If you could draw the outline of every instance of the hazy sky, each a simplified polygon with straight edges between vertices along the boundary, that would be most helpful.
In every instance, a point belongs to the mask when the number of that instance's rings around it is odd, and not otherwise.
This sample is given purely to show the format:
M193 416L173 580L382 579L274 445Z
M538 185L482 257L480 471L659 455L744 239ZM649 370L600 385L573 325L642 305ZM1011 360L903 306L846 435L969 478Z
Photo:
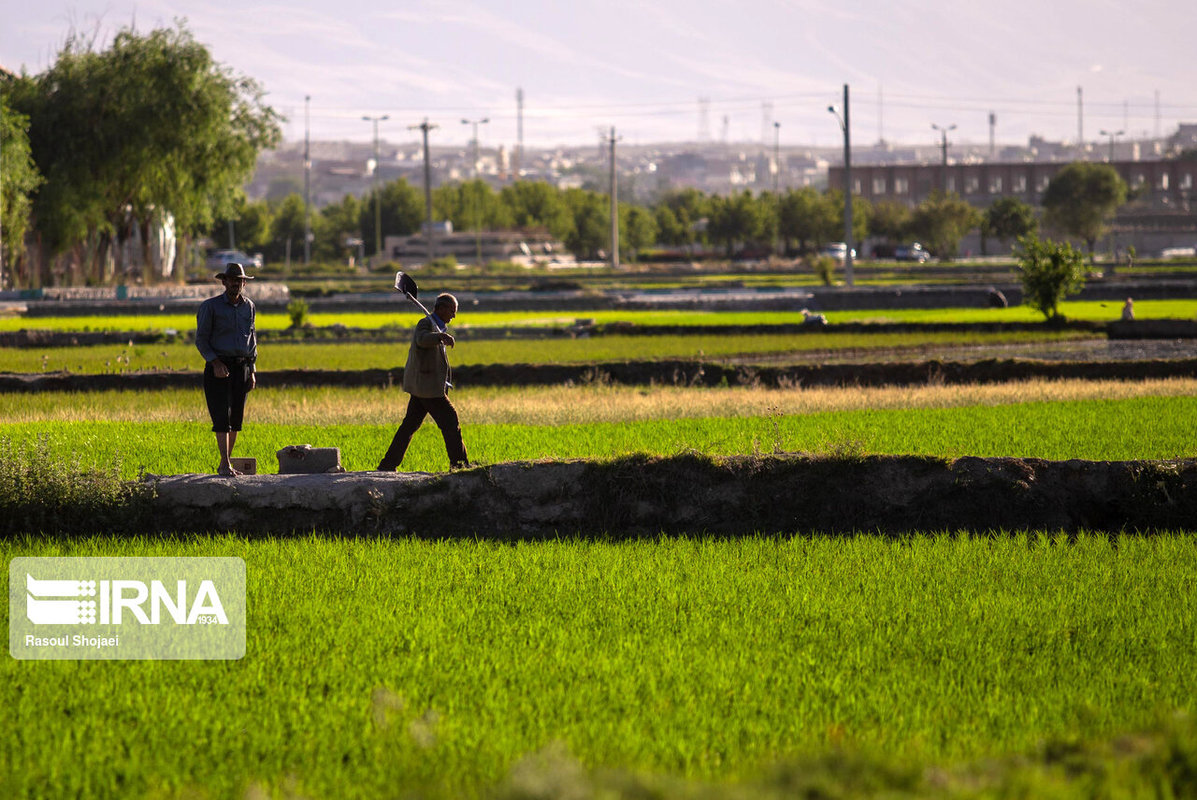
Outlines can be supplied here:
M731 140L772 142L774 120L783 145L835 145L842 134L826 106L841 105L843 83L851 84L853 142L938 143L930 124L957 125L952 141L988 143L988 113L996 113L998 142L1024 143L1030 134L1074 141L1078 133L1077 86L1084 87L1084 137L1105 142L1101 129L1137 136L1172 133L1179 121L1197 122L1197 4L1190 0L952 0L508 0L343 0L339 2L240 0L0 0L0 66L37 73L51 64L68 31L97 32L103 44L124 25L146 31L181 18L221 63L260 82L273 106L287 115L286 138L303 139L305 95L309 95L312 138L370 140L371 126L361 116L388 114L379 136L396 143L416 136L405 128L426 118L440 125L435 142L465 144L471 135L461 119L490 117L480 136L484 144L515 142L517 86L525 91L525 144L597 143L599 129L614 125L625 142L695 140L702 126L699 97L708 98L706 128L712 140Z

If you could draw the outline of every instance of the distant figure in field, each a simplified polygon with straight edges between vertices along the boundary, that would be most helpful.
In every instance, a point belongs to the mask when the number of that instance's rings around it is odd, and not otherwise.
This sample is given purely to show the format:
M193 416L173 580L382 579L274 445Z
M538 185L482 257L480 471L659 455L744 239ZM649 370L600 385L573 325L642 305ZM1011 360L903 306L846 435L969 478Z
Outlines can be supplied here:
M995 308L1008 308L1008 301L1004 294L995 287L990 287L987 294L988 306Z
M805 325L812 326L826 326L829 322L824 314L812 312L804 307L801 311Z
M230 460L235 443L242 426L246 394L256 386L255 364L257 352L256 331L256 310L253 302L242 294L246 281L255 279L245 274L243 266L237 263L230 263L225 272L213 275L224 284L225 293L202 302L197 313L196 346L205 361L203 384L207 406L211 418L220 458L217 474L233 477L240 474L232 465Z
M455 338L447 332L447 326L457 315L458 303L454 296L446 293L437 297L431 314L420 320L414 331L404 372L403 388L410 396L405 416L376 470L392 472L401 464L412 437L422 424L427 415L431 415L442 433L451 468L468 467L469 463L457 412L448 397L451 375L446 348L455 346Z
M1121 319L1124 321L1133 321L1135 317L1132 298L1128 297L1122 308L1121 315Z

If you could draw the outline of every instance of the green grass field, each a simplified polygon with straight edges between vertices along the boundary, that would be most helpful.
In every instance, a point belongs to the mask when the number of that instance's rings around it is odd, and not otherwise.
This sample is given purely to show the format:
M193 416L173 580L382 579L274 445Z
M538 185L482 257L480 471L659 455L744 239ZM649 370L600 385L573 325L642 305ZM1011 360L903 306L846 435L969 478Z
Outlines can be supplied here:
M912 350L941 346L986 345L1074 341L1092 337L1080 331L1047 331L1041 332L953 332L772 334L624 336L615 335L590 338L527 339L463 341L451 354L453 365L582 363L612 361L776 357L789 353L800 354L831 350ZM202 370L202 359L193 344L176 343L22 348L0 348L0 372L39 373L51 370L86 374L163 370ZM259 345L259 370L294 369L352 370L402 367L406 359L408 343L403 333L393 343L310 343L272 342Z
M0 793L7 797L460 797L491 793L525 754L564 751L585 766L697 779L729 787L771 765L816 752L883 753L906 764L940 764L1036 753L1043 742L1106 737L1154 725L1175 711L1197 712L1197 540L1192 535L1065 539L1004 535L993 538L803 538L520 544L312 539L248 542L232 537L145 541L27 539L0 543L6 561L17 555L237 555L247 562L249 618L247 656L236 662L20 662L6 658L0 668ZM562 778L549 770L538 782L550 786Z
M804 317L797 311L728 312L724 311L580 311L490 312L465 305L453 327L569 327L582 317L603 324L622 322L643 325L760 325L801 323ZM143 315L72 316L54 317L0 317L0 331L31 330L88 331L193 331L195 324L195 314L149 314ZM826 312L830 322L931 322L954 323L989 322L1041 322L1044 316L1028 306L1012 306L1005 309L975 308L856 310ZM409 307L396 301L395 309L383 312L312 313L308 319L315 326L341 325L369 329L392 327L407 330L417 321ZM1166 318L1197 318L1197 299L1172 300L1141 300L1134 303L1138 319ZM1121 303L1110 301L1064 301L1059 308L1068 319L1099 321L1119 319ZM291 324L286 313L262 311L258 317L259 330L282 330Z
M765 414L565 424L471 424L469 396L457 400L470 459L486 464L520 460L618 457L635 453L667 455L693 451L714 456L778 451L844 455L875 454L911 454L947 457L968 455L1107 460L1197 457L1192 421L1197 415L1197 396L1184 395L950 407L866 409L796 414ZM20 443L43 439L52 458L85 469L109 470L115 463L127 479L142 470L155 474L206 473L216 470L215 445L197 392L191 422L34 421L3 424L0 434ZM252 402L235 454L257 458L262 472L277 472L277 449L294 444L341 448L343 466L350 470L373 469L389 443L406 405L396 389L391 423L339 424L333 418L323 424L254 424ZM402 467L406 471L445 471L448 467L443 443L434 424L428 420L414 438Z

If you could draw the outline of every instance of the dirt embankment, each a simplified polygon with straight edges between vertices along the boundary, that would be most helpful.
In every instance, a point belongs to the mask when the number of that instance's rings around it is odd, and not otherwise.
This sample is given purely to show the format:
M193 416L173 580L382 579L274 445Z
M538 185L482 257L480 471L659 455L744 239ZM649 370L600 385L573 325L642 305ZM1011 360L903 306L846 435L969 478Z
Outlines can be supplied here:
M1156 532L1192 528L1197 522L1197 461L1102 462L970 457L950 461L918 457L812 458L796 454L712 459L695 456L664 458L635 457L611 462L531 462L502 464L450 474L389 474L370 472L317 475L260 475L233 479L199 475L151 476L153 513L146 517L154 530L225 530L254 535L325 531L354 535L402 535L533 540L575 535L620 538L666 535L832 534L873 532L1047 530L1052 531Z

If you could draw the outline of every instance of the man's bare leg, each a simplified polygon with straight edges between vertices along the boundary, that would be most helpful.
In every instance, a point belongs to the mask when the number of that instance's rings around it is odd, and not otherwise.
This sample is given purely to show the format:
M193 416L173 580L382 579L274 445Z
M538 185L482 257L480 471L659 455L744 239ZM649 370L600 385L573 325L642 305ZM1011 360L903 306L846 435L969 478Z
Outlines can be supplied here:
M220 464L218 468L218 474L232 476L241 474L232 468L230 458L231 450L236 437L236 432L215 432L215 435L220 456Z

